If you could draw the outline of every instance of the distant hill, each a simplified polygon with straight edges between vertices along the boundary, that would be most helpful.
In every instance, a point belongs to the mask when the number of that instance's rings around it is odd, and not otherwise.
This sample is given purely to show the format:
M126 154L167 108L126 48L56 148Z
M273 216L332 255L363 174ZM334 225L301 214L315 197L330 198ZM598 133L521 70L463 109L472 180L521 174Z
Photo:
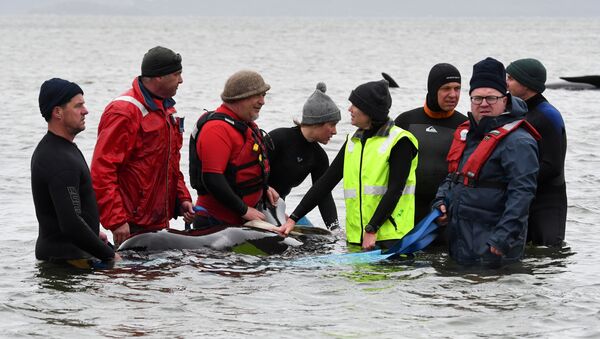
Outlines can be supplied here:
M0 15L48 14L69 15L112 15L205 16L280 16L309 17L510 17L600 17L600 6L596 0L569 0L567 6L565 0L505 0L501 2L486 0L479 1L461 0L430 0L408 1L386 0L211 0L0 0Z

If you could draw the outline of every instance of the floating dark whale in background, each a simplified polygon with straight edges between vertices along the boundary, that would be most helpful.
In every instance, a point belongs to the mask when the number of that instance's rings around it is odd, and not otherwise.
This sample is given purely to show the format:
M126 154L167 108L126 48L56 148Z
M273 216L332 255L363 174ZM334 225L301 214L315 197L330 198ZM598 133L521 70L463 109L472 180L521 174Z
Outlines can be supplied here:
M556 89L579 90L600 89L600 75L588 75L590 76L568 77L559 77L565 81L547 83L546 86L547 89Z

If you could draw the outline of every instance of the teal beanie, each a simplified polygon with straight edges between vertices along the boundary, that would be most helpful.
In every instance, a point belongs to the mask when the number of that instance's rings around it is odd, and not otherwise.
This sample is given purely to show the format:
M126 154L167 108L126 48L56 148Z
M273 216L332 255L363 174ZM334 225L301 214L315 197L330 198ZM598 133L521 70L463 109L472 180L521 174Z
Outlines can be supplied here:
M523 85L536 92L541 93L545 90L546 74L546 70L543 64L538 60L530 58L520 59L513 62L508 66L506 70L509 75Z

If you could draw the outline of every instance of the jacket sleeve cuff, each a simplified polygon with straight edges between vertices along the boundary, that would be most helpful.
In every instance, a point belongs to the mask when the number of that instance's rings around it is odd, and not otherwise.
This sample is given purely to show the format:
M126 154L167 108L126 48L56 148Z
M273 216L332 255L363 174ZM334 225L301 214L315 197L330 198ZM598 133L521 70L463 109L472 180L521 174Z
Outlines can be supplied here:
M506 243L507 242L501 242L497 241L493 238L492 238L487 241L488 246L497 248L499 250L505 255L509 252L510 248Z
M104 228L108 230L113 231L120 227L122 225L128 222L126 221L128 220L124 220L108 226L105 226L103 225Z
M241 205L238 211L239 215L241 216L245 215L248 211L248 209L249 207L245 204L244 203L242 207Z
M432 211L433 210L435 209L439 209L440 206L444 204L444 199L440 199L433 201L433 202L431 206Z

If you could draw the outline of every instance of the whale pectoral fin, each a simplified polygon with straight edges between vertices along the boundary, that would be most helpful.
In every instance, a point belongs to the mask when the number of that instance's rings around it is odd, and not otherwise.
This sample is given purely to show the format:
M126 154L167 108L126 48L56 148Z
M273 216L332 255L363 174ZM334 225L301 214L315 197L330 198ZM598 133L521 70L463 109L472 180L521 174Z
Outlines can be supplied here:
M265 221L259 220L253 220L246 222L243 226L267 231L277 233L279 229L278 227L272 224Z

